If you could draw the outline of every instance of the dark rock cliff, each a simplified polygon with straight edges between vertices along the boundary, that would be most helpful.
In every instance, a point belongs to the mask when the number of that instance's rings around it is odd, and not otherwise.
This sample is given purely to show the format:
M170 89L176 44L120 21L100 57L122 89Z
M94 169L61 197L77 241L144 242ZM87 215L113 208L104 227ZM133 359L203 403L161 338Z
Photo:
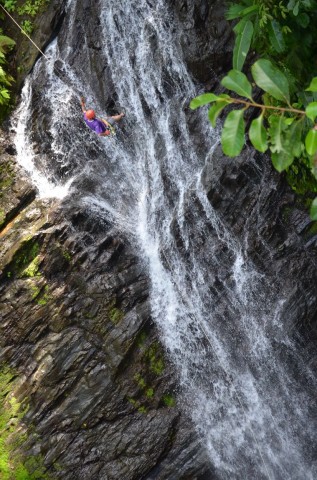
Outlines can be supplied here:
M112 225L93 221L69 198L67 205L37 199L35 190L16 165L10 135L8 131L2 133L0 157L0 233L1 241L0 264L0 301L1 361L14 369L20 380L14 394L19 398L28 398L29 409L23 420L28 435L22 450L28 455L42 455L44 464L55 479L199 479L209 480L213 478L205 453L178 401L177 379L159 341L158 334L151 320L148 302L148 282L144 267L136 257L128 241L120 236ZM281 176L273 172L268 159L246 150L239 160L227 160L218 150L203 174L203 181L211 203L238 235L247 229L251 232L246 249L250 257L259 268L285 283L291 272L302 278L302 283L293 286L292 298L284 312L285 322L294 332L301 330L311 346L316 324L317 302L314 287L316 280L316 238L305 209L301 207ZM223 20L223 5L220 1L170 1L177 20L183 24L182 41L187 62L197 82L212 85L218 76L230 68L232 37L228 24ZM62 18L63 2L52 3L52 12L59 12L58 16L43 17L41 25L46 33L40 40L41 48L45 45ZM90 3L82 2L83 13Z
M1 275L0 299L1 335L0 362L13 368L21 378L18 389L13 391L19 399L28 398L29 410L22 420L30 432L24 448L28 455L41 455L53 478L85 479L96 478L132 479L147 478L198 478L208 470L205 454L187 418L182 414L177 398L177 383L172 367L165 355L150 317L148 301L148 283L143 267L132 252L128 243L109 225L93 222L70 201L64 209L54 201L36 200L34 189L15 166L8 136L1 148Z
M214 0L170 0L170 4L182 26L181 42L185 59L191 72L196 81L205 84L210 88L216 83L218 78L223 76L224 73L232 68L232 58L231 54L233 46L233 33L224 17L226 6L225 2Z

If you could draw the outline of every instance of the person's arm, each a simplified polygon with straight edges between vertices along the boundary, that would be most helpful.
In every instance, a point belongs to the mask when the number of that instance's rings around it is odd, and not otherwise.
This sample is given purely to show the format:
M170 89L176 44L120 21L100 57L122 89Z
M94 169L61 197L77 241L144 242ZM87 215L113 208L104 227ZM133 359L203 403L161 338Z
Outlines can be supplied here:
M84 114L86 111L86 107L85 102L83 97L81 97L80 104L81 102L81 107Z

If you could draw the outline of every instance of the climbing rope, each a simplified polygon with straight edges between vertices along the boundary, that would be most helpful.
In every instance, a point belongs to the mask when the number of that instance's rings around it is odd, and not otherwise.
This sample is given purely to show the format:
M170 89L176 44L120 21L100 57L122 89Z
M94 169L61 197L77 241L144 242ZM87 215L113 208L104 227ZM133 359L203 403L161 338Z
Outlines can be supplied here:
M1 3L0 6L2 9L9 17L18 27L24 35L25 35L41 54L42 55L47 59L49 58L44 54L44 53L30 37L25 31L19 24L10 14Z

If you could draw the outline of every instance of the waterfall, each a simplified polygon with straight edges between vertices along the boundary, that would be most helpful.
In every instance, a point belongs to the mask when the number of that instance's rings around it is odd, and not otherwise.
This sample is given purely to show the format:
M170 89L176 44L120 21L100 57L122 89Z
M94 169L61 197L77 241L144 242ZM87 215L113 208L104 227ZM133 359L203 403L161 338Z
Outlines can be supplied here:
M95 5L100 24L93 36L88 37L88 23L83 30L79 47L75 42L77 4L74 0L69 3L61 42L60 37L49 46L46 53L50 60L39 60L26 84L21 105L17 113L17 147L21 163L27 151L28 164L24 165L32 175L41 195L64 195L64 202L75 201L89 212L96 222L110 220L120 232L129 238L148 272L151 283L151 299L152 315L167 351L178 372L180 389L179 400L193 420L219 479L314 480L317 476L316 455L314 464L313 450L316 439L313 390L317 381L281 328L280 313L286 300L282 291L278 292L246 256L243 239L235 237L210 205L201 183L201 174L206 162L217 162L213 152L219 137L206 121L206 112L190 112L187 102L198 93L183 62L175 19L164 1L139 0L108 2L102 6ZM89 131L82 121L78 97L82 94L89 105L104 115L104 106L100 99L107 90L106 78L114 86L117 109L124 108L127 116L116 138L100 138ZM93 73L95 61L91 56L92 50L105 70L105 76L97 79ZM57 63L64 75L57 75Z

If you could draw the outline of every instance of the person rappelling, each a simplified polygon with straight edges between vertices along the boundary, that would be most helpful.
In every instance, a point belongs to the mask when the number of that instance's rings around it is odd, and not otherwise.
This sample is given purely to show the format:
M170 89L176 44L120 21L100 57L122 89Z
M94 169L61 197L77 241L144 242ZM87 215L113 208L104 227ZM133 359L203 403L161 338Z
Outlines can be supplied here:
M81 104L82 110L84 114L84 120L87 126L96 133L100 136L108 136L115 133L114 125L122 119L126 115L123 112L117 115L106 117L107 119L97 118L94 109L86 109L85 100L81 97Z

